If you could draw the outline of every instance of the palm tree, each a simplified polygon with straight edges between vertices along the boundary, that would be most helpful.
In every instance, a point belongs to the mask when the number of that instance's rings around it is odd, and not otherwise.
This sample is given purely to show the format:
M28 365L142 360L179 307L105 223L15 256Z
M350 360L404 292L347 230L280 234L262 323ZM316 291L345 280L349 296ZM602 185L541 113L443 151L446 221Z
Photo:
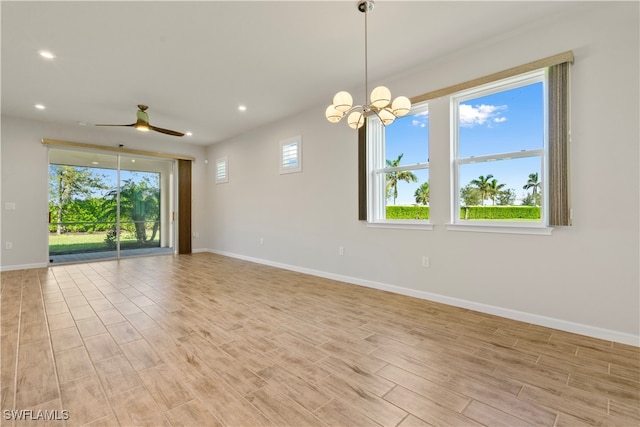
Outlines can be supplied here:
M490 183L489 184L489 197L490 197L492 201L492 205L496 206L495 205L496 197L497 197L500 191L507 184L498 184L498 182L496 179L492 179Z
M137 241L142 244L150 242L154 240L159 228L160 210L160 192L158 183L152 183L150 178L146 177L137 182L132 179L124 180L120 187L119 198L121 222L127 224L132 224L136 237ZM115 222L117 214L118 196L117 188L105 194L105 199L108 204L107 210L103 213L104 219ZM151 240L147 238L146 226L149 221L153 223Z
M428 182L424 182L426 183L421 184L415 192L414 194L415 198L415 200L417 204L428 205L429 199L429 192L430 188Z
M527 182L523 187L524 190L532 189L532 196L534 203L534 205L538 205L538 196L537 198L538 191L541 187L541 183L539 181L539 176L537 172L529 174Z
M491 185L489 181L494 175L490 174L486 176L479 176L478 179L474 179L470 181L471 184L476 186L480 192L482 200L482 205L484 205L484 200L488 198L491 190Z
M397 186L399 181L412 182L417 182L418 180L416 176L410 171L393 171L386 174L387 185L386 183L387 196L391 195L393 198L393 204L395 205L398 194L397 190ZM393 168L398 167L403 156L401 153L396 160L386 160L386 164L388 168Z

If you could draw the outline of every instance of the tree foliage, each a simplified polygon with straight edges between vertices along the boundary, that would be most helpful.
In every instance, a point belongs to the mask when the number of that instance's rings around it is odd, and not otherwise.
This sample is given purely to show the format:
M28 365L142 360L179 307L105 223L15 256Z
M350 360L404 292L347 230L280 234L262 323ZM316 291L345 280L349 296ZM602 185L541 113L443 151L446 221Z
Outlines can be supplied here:
M85 199L75 199L64 207L62 214L62 220L64 231L69 232L87 232L92 233L98 231L107 231L108 225L101 222L101 216L104 206L104 200L101 198L90 197ZM50 202L49 211L53 219L57 214L57 207L54 203ZM50 232L56 231L59 224L54 223L50 225Z
M83 200L90 196L97 190L107 189L102 177L89 168L64 165L50 165L50 207L53 207L57 224L56 229L57 233L61 234L63 230L63 220L64 212L75 199Z
M50 165L50 192L49 211L53 222L50 226L50 231L65 232L107 232L105 240L108 247L114 247L119 231L116 226L119 211L120 218L120 229L134 233L138 243L146 245L155 240L159 230L160 210L160 201L159 174L142 173L142 178L136 177L137 173L133 172L133 178L122 181L119 194L117 188L109 188L105 183L106 176L99 174L100 169L63 165ZM118 212L118 200L121 204Z
M484 200L488 199L491 192L491 185L490 180L494 175L490 174L485 177L481 175L476 179L471 180L469 184L475 185L480 193L481 198L481 202L480 204L484 205Z
M506 184L502 183L500 185L496 179L492 179L489 184L489 191L488 193L489 197L492 201L492 205L496 205L496 199L501 190L505 187Z
M428 205L429 201L429 197L430 187L428 182L424 182L426 183L421 184L415 192L414 195L416 203L420 205Z
M132 228L135 233L137 241L143 244L154 240L159 228L160 212L160 196L159 183L152 181L149 176L145 176L142 180L137 182L131 179L124 180L120 188L120 216L121 228ZM103 220L115 222L118 214L117 201L118 189L113 189L105 195L106 204L102 215ZM151 223L152 233L151 238L147 238L147 224ZM112 230L111 235L108 235L106 239L115 241L115 235Z
M503 190L498 192L496 199L497 199L497 204L501 206L514 205L515 203L516 197L516 193L514 189L506 189L508 190Z
M482 196L479 189L471 184L467 184L466 186L460 189L460 200L463 206L476 206L482 204Z
M539 193L535 194L531 193L526 193L521 202L522 206L539 206L541 203L541 196Z
M463 207L484 205L484 201L488 199L492 200L492 205L507 206L513 206L516 201L516 193L514 189L503 189L507 185L496 180L491 173L472 180L464 187L460 188L460 200ZM529 206L540 206L541 202L541 195L540 190L542 185L539 179L539 173L529 173L527 182L522 189L532 191L525 193L520 205Z
M540 199L538 191L539 191L541 187L538 172L529 174L528 179L526 183L523 187L524 190L528 190L531 189L531 197L527 201L527 203L531 203L534 205L540 205ZM525 204L524 201L523 199L523 204Z
M410 171L394 171L386 173L386 190L387 198L393 198L393 204L395 205L398 195L397 186L400 181L411 182L417 182L418 178ZM404 154L400 154L396 160L386 160L386 164L388 168L400 166L400 162Z

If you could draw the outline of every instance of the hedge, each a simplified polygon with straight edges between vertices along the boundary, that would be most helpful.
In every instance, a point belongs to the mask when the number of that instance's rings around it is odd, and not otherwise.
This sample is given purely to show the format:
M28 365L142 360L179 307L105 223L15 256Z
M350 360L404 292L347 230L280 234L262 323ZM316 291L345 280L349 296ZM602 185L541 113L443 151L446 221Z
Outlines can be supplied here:
M514 219L523 219L540 220L540 206L471 206L469 207L462 207L460 210L460 219L476 219L505 220Z
M415 219L424 220L429 219L429 206L395 206L386 206L386 219Z
M471 206L460 208L460 219L480 220L482 219L495 220L525 219L536 220L540 219L540 206ZM414 219L424 220L429 219L429 206L386 206L386 219Z

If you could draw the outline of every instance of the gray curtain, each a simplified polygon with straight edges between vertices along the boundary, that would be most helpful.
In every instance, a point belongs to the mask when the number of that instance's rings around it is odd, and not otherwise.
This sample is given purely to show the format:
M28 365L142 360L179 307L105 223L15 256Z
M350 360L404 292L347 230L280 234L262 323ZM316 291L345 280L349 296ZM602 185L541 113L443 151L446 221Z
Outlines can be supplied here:
M570 64L566 62L549 67L549 177L549 226L564 226L571 225L571 219L569 185L569 144L570 140L569 129L570 120L569 111L569 76Z

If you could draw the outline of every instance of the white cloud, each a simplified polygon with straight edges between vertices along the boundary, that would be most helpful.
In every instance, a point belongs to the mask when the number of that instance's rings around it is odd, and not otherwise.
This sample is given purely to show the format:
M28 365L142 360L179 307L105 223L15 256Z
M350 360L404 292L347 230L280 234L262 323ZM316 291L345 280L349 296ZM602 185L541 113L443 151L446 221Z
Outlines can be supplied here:
M501 116L501 111L505 111L508 109L507 105L495 106L497 105L487 105L483 104L474 106L467 104L459 104L459 111L460 125L463 127L472 127L476 125L482 125L489 121L493 121L499 123L506 121L506 117Z
M426 127L428 123L428 111L425 111L414 115L414 119L412 119L411 125L414 126L422 128Z

